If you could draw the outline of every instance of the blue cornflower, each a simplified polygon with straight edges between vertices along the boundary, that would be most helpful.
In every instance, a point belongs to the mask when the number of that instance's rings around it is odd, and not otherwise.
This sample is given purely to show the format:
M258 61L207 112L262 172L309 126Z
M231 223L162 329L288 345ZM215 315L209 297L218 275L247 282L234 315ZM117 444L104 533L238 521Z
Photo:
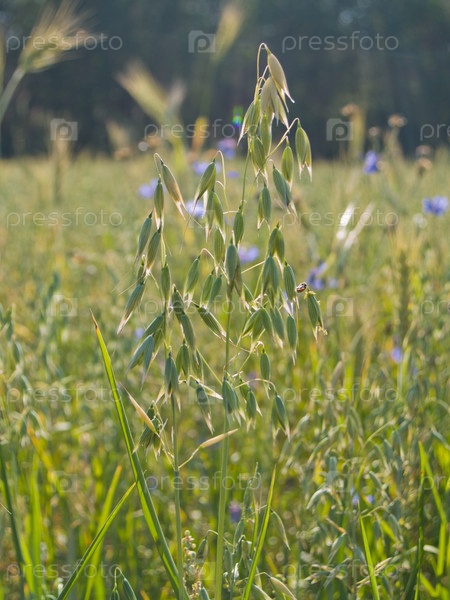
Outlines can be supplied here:
M205 161L194 161L192 165L195 174L200 176L203 175L203 174L210 163ZM220 172L221 171L221 167L220 163L216 162L216 172Z
M228 510L229 508L230 521L233 523L237 523L240 521L242 512L241 509L240 504L236 501L232 501L229 503Z
M369 150L365 156L365 160L363 168L363 172L367 174L371 174L379 172L379 161L380 157L379 154L372 150Z
M135 330L134 335L135 340L137 340L141 339L143 334L144 334L145 330L143 327L139 327L139 328Z
M449 203L448 198L443 196L436 196L432 198L425 198L423 201L423 212L426 213L432 214L436 216L441 216L447 212Z
M138 194L144 199L148 199L152 198L155 192L157 183L158 183L158 179L154 178L156 179L152 179L149 183L141 185L138 190Z
M306 280L309 286L314 289L319 290L323 289L325 284L322 278L323 273L327 270L327 264L324 260L320 260L317 266L311 269Z
M403 356L402 349L398 346L394 346L390 354L391 359L397 364L399 364L402 360Z
M237 144L235 139L231 138L227 138L220 140L217 144L217 149L222 152L225 158L230 159L235 158L236 154L236 146Z
M189 215L195 218L203 218L205 215L205 208L204 203L200 200L197 201L191 200L186 203L186 209Z
M241 263L244 264L251 262L256 259L259 255L259 250L256 246L252 246L248 248L244 246L240 246L238 252Z

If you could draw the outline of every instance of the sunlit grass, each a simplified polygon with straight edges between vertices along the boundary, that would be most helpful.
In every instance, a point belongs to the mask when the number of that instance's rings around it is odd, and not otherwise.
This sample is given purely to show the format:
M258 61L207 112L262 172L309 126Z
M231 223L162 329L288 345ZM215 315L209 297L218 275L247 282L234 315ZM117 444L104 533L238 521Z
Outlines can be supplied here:
M321 260L329 262L324 289L316 289L329 335L314 341L304 303L296 367L287 352L272 356L271 368L285 395L292 434L290 441L273 446L270 425L258 417L256 431L230 438L233 499L243 507L246 482L254 474L241 466L259 464L263 477L261 502L267 497L273 453L282 455L272 507L283 519L290 551L271 521L260 569L272 576L280 574L298 598L373 597L359 521L362 515L380 598L415 598L415 574L420 573L420 598L448 598L450 554L448 519L450 468L448 338L449 261L448 236L449 216L422 215L422 198L447 193L448 156L442 155L421 179L411 162L386 163L384 171L367 177L358 166L317 163L313 182L294 183L293 198L304 224L285 226L286 245L300 283ZM96 534L117 464L128 465L88 311L94 311L121 381L137 341L133 333L152 319L152 293L147 293L141 311L118 339L115 333L135 279L130 275L140 226L153 203L138 196L138 187L156 175L149 155L126 163L80 156L65 170L60 205L52 206L52 167L47 161L27 160L0 163L2 196L0 242L2 260L1 297L4 312L14 304L14 331L5 315L1 340L2 452L11 489L11 497L28 564L26 590L41 594L57 590L57 574L65 581ZM155 548L150 539L136 498L124 505L106 537L92 599L112 590L116 564L136 590L144 590L149 597L172 598ZM200 451L188 465L191 476L182 486L183 529L189 529L197 544L218 525L203 518L213 514L218 501L219 450L214 447ZM199 228L188 228L180 237L175 206L168 206L166 233L176 254L174 278L180 287L203 234ZM20 598L15 556L3 486L0 503L2 589L5 597ZM173 482L150 452L146 459L163 528L174 541ZM187 457L210 435L193 401L184 405L178 431ZM372 203L372 223L364 228L346 253L337 237L340 217L352 201L356 207L347 230L353 229L364 210ZM141 393L139 373L128 375L129 393L150 403L159 393L162 363L151 365L150 377ZM199 177L185 173L179 184L193 196ZM206 335L202 351L214 363L216 342ZM130 406L128 414L135 439L143 428ZM248 237L256 247L262 243L256 228ZM86 581L81 578L76 597L85 597ZM243 173L243 161L236 159L228 166ZM129 486L120 482L113 506ZM32 569L31 565L46 565L46 577ZM264 402L261 384L256 384L257 397ZM419 440L430 464L419 456ZM213 417L221 414L221 406L212 406ZM252 198L254 215L256 223L257 197ZM272 222L285 215L279 209ZM230 180L229 198L233 198L233 184Z

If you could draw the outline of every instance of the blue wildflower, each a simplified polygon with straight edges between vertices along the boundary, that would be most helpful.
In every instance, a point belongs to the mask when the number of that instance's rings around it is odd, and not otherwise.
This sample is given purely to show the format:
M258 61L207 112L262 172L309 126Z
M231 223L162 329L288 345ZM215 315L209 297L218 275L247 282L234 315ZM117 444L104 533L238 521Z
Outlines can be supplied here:
M363 172L367 174L371 174L379 172L379 161L380 157L379 154L372 150L369 150L365 156L365 160L363 168Z
M238 523L240 520L242 511L241 510L240 504L236 501L231 501L228 507L229 510L230 520L233 523Z
M203 218L205 215L205 208L204 203L200 200L197 201L191 200L186 203L186 209L189 215L195 218Z
M244 246L240 246L238 252L241 263L244 264L251 262L256 259L259 255L259 250L256 246L252 246L248 248Z
M402 349L398 346L394 346L390 354L391 359L397 364L399 364L402 360L403 356Z
M443 196L436 196L432 198L425 198L423 201L423 212L426 213L432 214L436 216L441 216L447 212L449 203L448 198Z
M200 176L203 175L203 174L210 163L205 161L194 161L192 165L195 174ZM220 172L221 171L221 167L220 163L216 162L216 172Z
M138 190L138 194L144 199L149 199L153 197L155 192L158 180L157 178L151 180L148 184L144 184L140 186Z
M134 335L135 340L137 340L141 339L143 334L144 334L145 329L143 327L139 327L139 328L135 330Z
M313 289L320 290L324 288L324 282L322 276L326 270L328 266L326 262L322 260L320 260L317 266L311 269L306 280L309 286Z
M230 159L235 158L236 154L236 146L237 144L235 138L225 138L227 139L220 140L217 145L217 149L221 151L225 158Z

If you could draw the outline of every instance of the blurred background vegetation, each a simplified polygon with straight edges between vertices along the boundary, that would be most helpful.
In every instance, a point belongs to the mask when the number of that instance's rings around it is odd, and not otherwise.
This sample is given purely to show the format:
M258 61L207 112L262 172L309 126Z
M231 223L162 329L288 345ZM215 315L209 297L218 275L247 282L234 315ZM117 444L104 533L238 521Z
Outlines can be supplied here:
M330 157L337 154L337 143L326 139L326 123L329 118L340 118L342 106L355 102L362 110L367 127L376 126L386 129L388 117L394 113L405 115L408 124L400 130L401 145L409 155L423 141L434 146L448 145L450 93L450 3L446 0L326 0L248 0L234 3L244 16L235 40L220 58L209 52L189 52L189 32L216 33L226 2L203 0L92 0L80 4L92 14L88 28L102 38L77 53L77 60L67 60L46 71L23 79L8 109L2 130L2 156L45 153L49 146L49 123L52 118L64 118L78 123L77 151L112 152L111 135L123 128L134 151L151 121L116 79L131 62L139 60L180 107L179 112L184 125L195 123L200 111L211 122L231 123L237 107L248 106L252 92L248 85L255 77L255 50L263 40L281 60L293 94L297 101L291 111L291 117L303 114L316 156ZM8 81L17 63L24 36L28 36L42 9L49 4L43 0L0 0L0 32L3 36L6 55L4 82ZM338 38L344 36L348 49L339 49ZM421 139L421 129L427 124L427 140ZM234 24L229 22L226 31Z

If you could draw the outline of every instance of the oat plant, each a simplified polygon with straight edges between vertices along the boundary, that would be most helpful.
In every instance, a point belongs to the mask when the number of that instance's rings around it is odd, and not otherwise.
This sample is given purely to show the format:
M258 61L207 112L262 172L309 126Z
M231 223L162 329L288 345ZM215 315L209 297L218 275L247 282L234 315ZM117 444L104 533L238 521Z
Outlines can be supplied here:
M293 221L297 219L291 193L295 169L311 171L311 152L308 138L298 119L290 123L287 115L290 96L284 72L277 59L264 43L259 47L254 98L244 117L240 139L247 142L247 154L242 194L239 198L229 197L223 157L219 151L199 179L194 202L204 207L204 216L196 218L186 208L182 192L170 168L159 154L154 155L158 179L153 209L142 223L135 260L135 282L118 328L119 334L138 310L147 287L151 286L160 297L159 312L143 332L128 368L129 377L140 367L142 390L162 360L161 391L148 402L148 393L135 400L126 389L129 385L117 383L105 343L96 324L102 352L145 517L173 589L176 598L267 598L272 591L280 597L294 597L285 584L272 574L259 571L259 563L270 519L276 519L281 531L282 527L272 505L277 469L277 443L290 435L288 412L272 375L271 360L272 349L296 359L300 303L305 302L315 335L323 329L321 310L315 295L305 283L298 283L285 244L282 222L274 222L272 206L277 202ZM201 449L220 444L220 491L216 516L217 530L210 530L195 550L195 542L184 532L180 490L174 490L176 557L172 557L169 543L159 521L153 495L147 485L140 457L144 448L155 451L150 463L163 455L175 478L188 469L190 461ZM255 427L263 427L270 422L274 444L269 488L264 502L249 487L245 492L243 514L233 533L227 519L229 494L226 484L230 459L230 442ZM201 243L183 281L174 278L177 250L169 247L165 217L172 208L168 201L175 205L179 221L179 239L183 239L188 226L195 228ZM178 434L181 415L186 409L199 411L211 435L188 456L180 442ZM261 262L248 268L241 265L240 250L248 230L258 228L265 255ZM220 355L221 370L217 370L198 342L200 335L215 337L215 365ZM137 444L125 414L134 407L145 428ZM209 552L215 563L212 580L203 578L201 566ZM255 376L249 374L256 364L259 372L256 379L264 391L264 396L254 389ZM279 143L272 142L272 129L277 125L283 128ZM258 198L257 214L250 208L256 193ZM261 73L260 64L264 52L268 60ZM221 161L223 177L219 176L216 161ZM290 147L289 132L295 140L294 149ZM258 474L258 465L249 470Z

